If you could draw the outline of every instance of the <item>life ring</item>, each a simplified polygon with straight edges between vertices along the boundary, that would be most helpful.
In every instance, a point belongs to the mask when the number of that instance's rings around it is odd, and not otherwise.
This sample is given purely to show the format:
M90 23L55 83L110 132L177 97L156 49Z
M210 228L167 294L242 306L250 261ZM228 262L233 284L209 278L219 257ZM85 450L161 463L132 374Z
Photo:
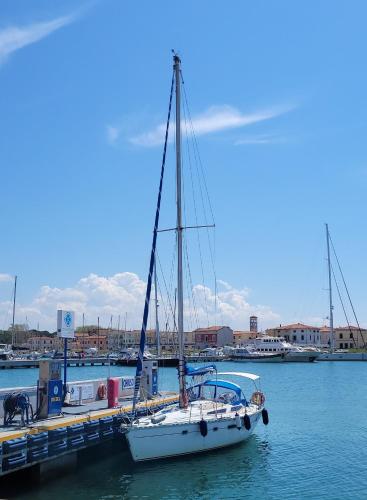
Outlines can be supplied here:
M258 406L262 406L265 402L265 397L263 393L259 391L255 391L252 395L251 398L251 402L256 405Z
M98 388L97 393L99 400L106 399L107 393L107 388L105 384L101 383Z

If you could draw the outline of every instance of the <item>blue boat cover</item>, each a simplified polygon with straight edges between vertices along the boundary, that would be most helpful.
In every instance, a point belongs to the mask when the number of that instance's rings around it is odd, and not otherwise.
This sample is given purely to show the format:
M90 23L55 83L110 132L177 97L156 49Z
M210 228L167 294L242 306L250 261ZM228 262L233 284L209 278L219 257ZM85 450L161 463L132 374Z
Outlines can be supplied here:
M196 368L192 367L186 365L185 369L187 377L188 376L199 376L214 372L217 370L215 365L209 365Z
M235 392L239 400L241 400L241 387L234 383L224 380L217 380L211 379L213 380L208 380L199 385L206 386L213 386L228 389Z

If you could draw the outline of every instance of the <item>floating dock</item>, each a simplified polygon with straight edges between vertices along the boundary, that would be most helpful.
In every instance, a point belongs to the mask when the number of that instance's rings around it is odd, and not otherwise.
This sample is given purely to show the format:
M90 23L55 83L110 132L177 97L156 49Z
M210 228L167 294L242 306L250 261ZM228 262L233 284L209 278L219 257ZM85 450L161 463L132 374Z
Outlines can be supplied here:
M84 358L67 358L67 366L70 367L95 366L114 365L117 363L117 359L113 358L101 357L88 357ZM40 360L16 359L10 359L8 360L0 360L0 369L32 368L39 368Z
M231 358L223 356L193 355L186 355L185 358L187 363L191 363L202 362L204 363L209 362L214 362L227 361ZM159 367L178 367L178 358L172 357L159 357L157 358L151 358L157 361ZM126 366L136 366L137 362L136 358L119 358L116 362L117 365Z
M120 401L120 406L113 408L106 408L106 399L81 406L63 407L63 415L33 422L25 427L0 427L0 481L3 476L31 467L39 466L39 474L53 467L55 469L78 451L92 446L96 446L110 440L123 438L120 429L121 423L127 421L132 411L132 401ZM178 394L166 392L153 399L138 403L137 408L138 415L148 414L178 401Z

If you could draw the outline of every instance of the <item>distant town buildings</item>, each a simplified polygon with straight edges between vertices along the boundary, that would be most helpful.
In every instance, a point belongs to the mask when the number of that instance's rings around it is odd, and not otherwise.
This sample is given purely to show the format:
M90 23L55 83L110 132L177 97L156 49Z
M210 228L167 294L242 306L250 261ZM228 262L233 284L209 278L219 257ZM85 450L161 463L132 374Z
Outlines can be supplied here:
M361 329L356 326L350 325L350 326L334 327L334 347L338 349L362 348L366 348L367 344L367 329L361 328ZM330 327L325 326L320 329L323 345L329 345L330 339Z
M247 344L252 340L256 338L258 335L257 333L250 331L234 331L233 336L234 334L234 344L237 346L243 346Z
M244 330L238 330L234 331L234 344L237 346L244 346L250 341L254 339L258 336L258 317L256 316L250 316L250 328L248 331Z
M286 341L297 344L302 345L321 345L320 327L311 326L300 323L294 323L296 324L284 325L285 326L280 325L276 328L271 328L266 330L266 334L272 336L284 337Z
M43 352L46 351L55 350L57 351L63 349L63 340L55 335L53 336L33 336L29 338L27 345L31 351Z
M326 347L330 345L330 328L327 326L320 327L312 326L300 323L285 325L274 328L267 329L266 334L273 336L279 336L283 337L289 342L301 345L313 345ZM352 325L350 326L342 326L334 328L334 347L337 349L364 348L367 346L367 329L361 329Z
M138 347L140 340L141 330L121 331L114 330L108 332L108 346L109 350L118 350L124 348ZM160 334L160 345L162 350L176 350L178 345L177 332L167 331L162 331ZM156 330L146 330L146 343L149 348L157 345ZM185 348L190 349L194 344L194 332L184 332L184 338Z
M199 328L194 331L194 338L195 346L201 349L211 347L222 347L227 345L233 345L234 339L233 331L230 327L226 326L213 326L205 328Z
M141 329L125 331L102 328L93 325L77 329L74 339L70 339L68 343L69 349L79 353L92 348L102 352L117 352L125 348L139 348ZM258 332L258 320L257 316L250 316L249 330L238 330L234 331L228 326L211 326L190 331L184 333L185 349L190 352L212 347L243 346L264 333ZM330 331L328 326L318 327L301 323L294 323L267 329L264 334L272 336L284 337L289 342L300 345L309 345L325 347L330 346ZM57 337L56 333L50 333L46 331L29 330L25 325L15 325L16 329L14 338L16 348L22 348L40 352L51 351L61 351L63 347L63 339ZM361 329L355 326L342 326L334 328L334 347L338 349L367 348L367 329ZM163 352L177 352L178 341L177 332L163 331L160 334L160 345ZM156 332L152 329L146 331L146 343L148 348L155 348L157 344ZM12 333L9 329L6 333Z

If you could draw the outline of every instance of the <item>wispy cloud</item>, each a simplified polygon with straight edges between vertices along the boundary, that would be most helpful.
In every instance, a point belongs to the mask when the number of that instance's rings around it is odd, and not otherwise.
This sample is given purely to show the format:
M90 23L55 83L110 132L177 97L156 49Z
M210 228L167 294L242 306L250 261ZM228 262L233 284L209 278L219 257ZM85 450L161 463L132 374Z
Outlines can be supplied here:
M253 145L274 144L283 144L287 142L286 138L281 136L273 135L267 134L269 135L263 134L265 135L257 135L247 136L242 138L235 141L234 145Z
M192 125L196 135L204 135L221 131L248 126L254 124L275 118L293 109L295 106L279 106L261 110L251 113L243 113L239 110L231 106L225 105L221 106L212 106L202 113L193 117L192 121ZM165 124L162 123L152 129L129 138L129 142L135 145L146 147L151 147L160 145L164 142ZM118 139L120 133L117 128L113 143ZM183 135L186 133L186 129L185 124L182 124ZM170 140L173 140L173 133L171 133Z
M114 144L118 139L120 134L118 127L108 125L106 131L107 136L107 140L110 144Z
M9 282L13 280L13 277L11 275L3 273L0 273L0 282Z
M0 65L4 63L8 59L11 54L20 49L41 40L55 31L69 24L75 20L77 16L75 14L67 16L60 17L50 21L30 24L30 25L22 27L14 26L0 30Z

